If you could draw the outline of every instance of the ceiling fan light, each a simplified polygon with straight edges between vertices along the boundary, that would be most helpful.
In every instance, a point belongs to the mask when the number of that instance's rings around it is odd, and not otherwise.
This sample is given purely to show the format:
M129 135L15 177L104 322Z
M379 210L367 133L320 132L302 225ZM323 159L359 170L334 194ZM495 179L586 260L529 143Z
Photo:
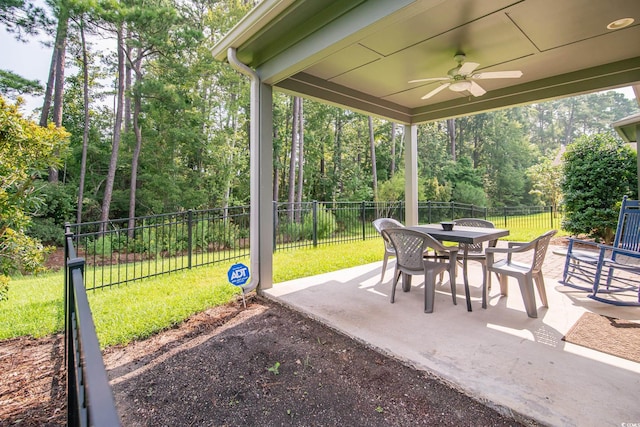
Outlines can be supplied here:
M471 82L465 80L463 81L459 81L455 82L450 85L449 84L449 89L455 92L461 92L469 90L471 86Z
M619 29L624 28L630 25L634 22L634 18L622 18L612 22L607 25L607 29L611 30L615 30Z

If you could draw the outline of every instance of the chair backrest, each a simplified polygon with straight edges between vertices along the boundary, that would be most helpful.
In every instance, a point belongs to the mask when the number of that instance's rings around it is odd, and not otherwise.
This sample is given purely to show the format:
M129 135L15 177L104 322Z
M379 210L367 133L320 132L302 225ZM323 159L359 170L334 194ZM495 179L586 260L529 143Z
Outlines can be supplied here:
M638 200L631 200L624 196L622 202L616 232L614 239L613 246L627 250L640 251L640 204Z
M382 233L383 230L397 228L402 228L405 226L400 222L391 218L379 218L374 220L372 224L377 231L383 238L385 246L385 250L389 252L393 252L394 250L393 246L389 240L387 236Z
M395 250L397 267L401 270L407 272L419 272L424 271L423 255L428 247L434 247L433 242L440 246L432 237L425 233L404 228L390 228L382 231L383 236L385 236L389 239Z
M532 272L536 273L540 271L542 267L551 238L557 233L557 230L552 230L547 232L535 239L532 243L535 242L535 246L531 270Z
M496 228L493 222L487 220L476 218L462 218L454 220L454 224L462 226L478 227L491 228ZM479 253L483 252L483 242L473 244L466 244L469 253ZM488 243L490 247L495 247L498 241L494 240Z

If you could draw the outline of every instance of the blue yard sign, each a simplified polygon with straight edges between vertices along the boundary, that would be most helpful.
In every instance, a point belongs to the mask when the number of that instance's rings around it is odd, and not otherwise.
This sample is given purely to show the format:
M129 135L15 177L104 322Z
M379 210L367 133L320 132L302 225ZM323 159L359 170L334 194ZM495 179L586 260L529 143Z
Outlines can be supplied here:
M228 271L228 279L230 283L236 286L240 286L245 284L249 278L249 270L247 266L241 263L233 264Z

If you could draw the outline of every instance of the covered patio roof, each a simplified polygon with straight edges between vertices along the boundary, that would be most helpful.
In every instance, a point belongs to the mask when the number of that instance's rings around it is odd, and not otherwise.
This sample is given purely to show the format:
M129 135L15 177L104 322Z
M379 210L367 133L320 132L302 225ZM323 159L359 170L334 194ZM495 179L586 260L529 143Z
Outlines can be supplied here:
M467 0L264 0L215 46L213 53L218 60L226 60L229 47L236 49L238 59L256 71L262 82L284 91L406 124L413 124L599 90L640 84L640 3L636 0L497 0L489 1ZM457 66L453 55L464 53L467 61L479 64L474 73L522 70L521 78L483 79L477 81L487 93L477 97L446 89L425 100L420 98L447 81L407 82L417 79L447 76L447 71Z
M279 90L405 124L404 134L406 225L417 225L417 124L555 98L613 88L633 86L637 94L640 88L640 1L636 0L339 0L263 0L214 46L212 53L217 60L226 61L251 79L251 281L243 288L246 292L259 285L263 290L272 287L272 247L273 225L272 192L273 142L272 138L273 90ZM496 78L495 74L482 73L505 73L510 78ZM411 82L431 78L443 79Z

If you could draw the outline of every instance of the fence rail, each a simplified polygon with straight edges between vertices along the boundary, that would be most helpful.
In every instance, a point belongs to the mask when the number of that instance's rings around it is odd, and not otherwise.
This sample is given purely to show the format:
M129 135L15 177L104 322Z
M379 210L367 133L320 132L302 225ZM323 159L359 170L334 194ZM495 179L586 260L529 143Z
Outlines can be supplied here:
M112 392L108 379L101 353L83 279L84 259L77 256L69 227L66 227L65 240L65 352L67 379L67 426L119 426L120 422Z
M234 261L249 256L249 205L237 207L189 211L135 218L132 228L127 219L69 225L79 254L86 258L84 277L86 289L101 288L209 264ZM274 221L273 251L360 241L379 237L370 223L377 218L388 217L403 220L405 215L404 202L312 202L298 203L273 203ZM490 219L499 227L555 227L559 225L555 213L550 207L524 207L488 208L452 202L421 202L418 206L418 222L431 223L467 217Z

